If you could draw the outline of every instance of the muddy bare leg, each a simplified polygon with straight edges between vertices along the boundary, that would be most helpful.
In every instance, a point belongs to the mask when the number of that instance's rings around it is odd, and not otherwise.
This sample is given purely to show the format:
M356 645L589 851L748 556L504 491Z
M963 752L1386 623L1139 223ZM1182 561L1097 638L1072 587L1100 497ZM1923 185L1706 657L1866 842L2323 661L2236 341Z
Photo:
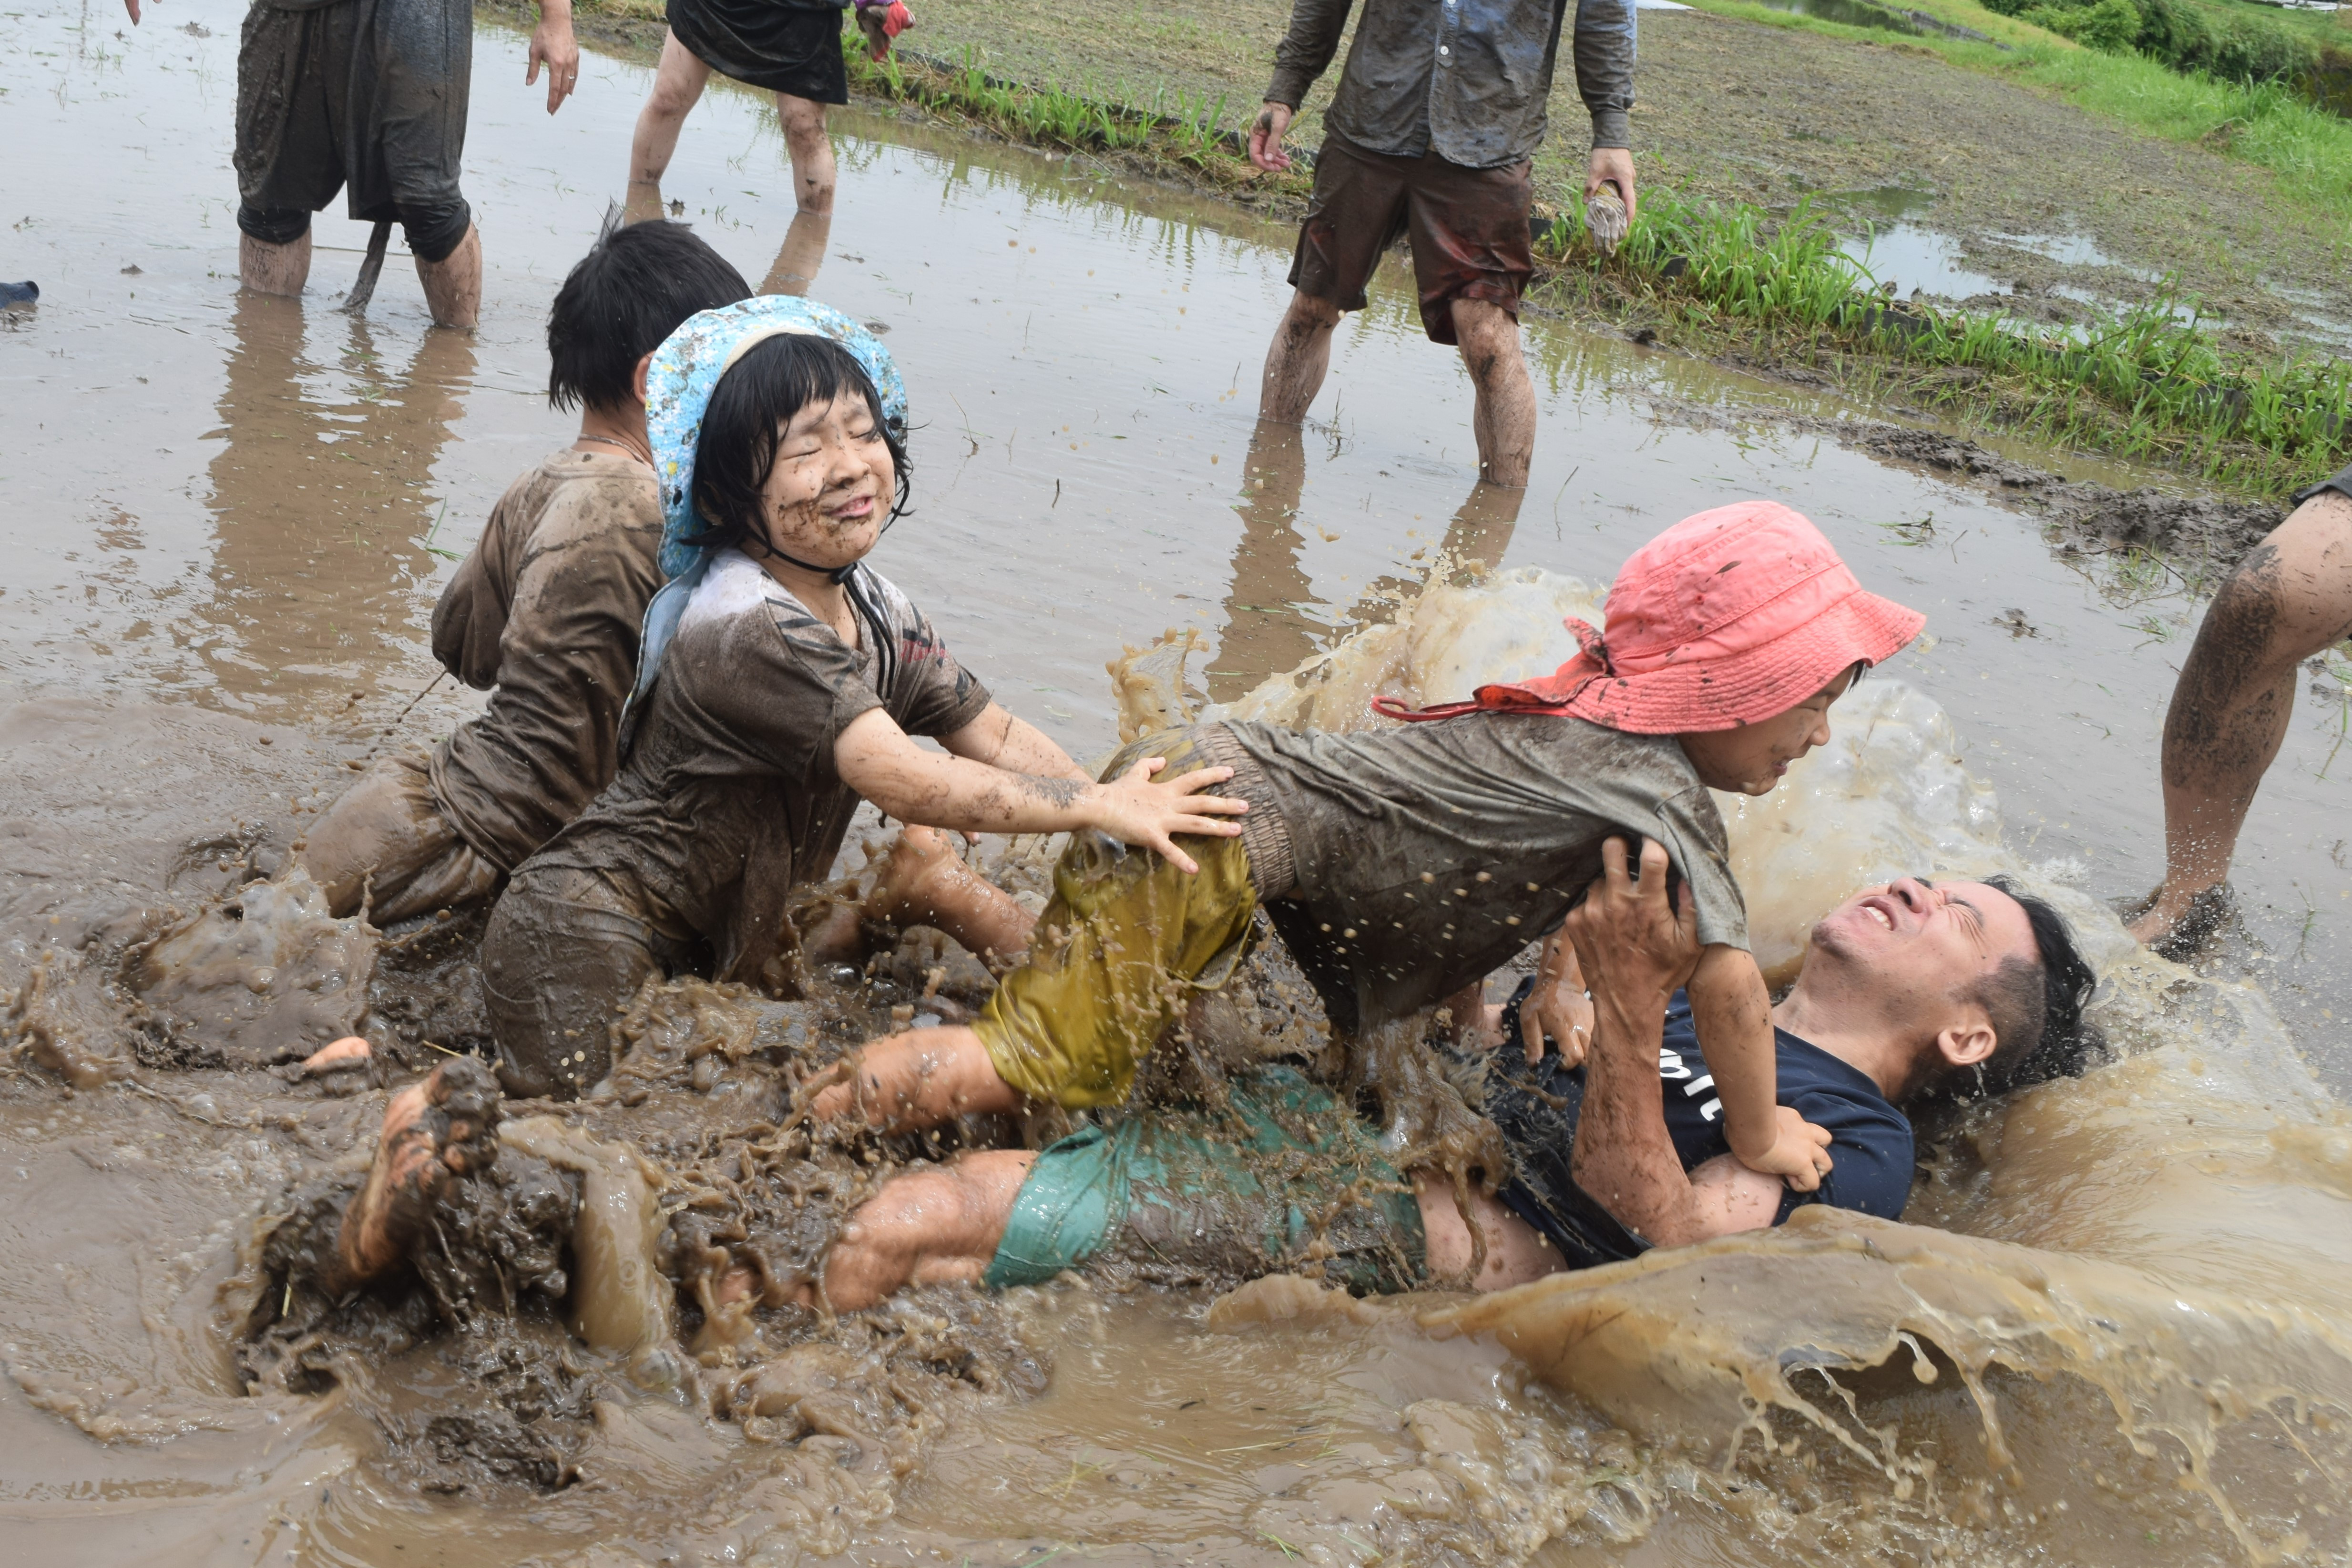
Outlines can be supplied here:
M481 296L481 248L478 228L469 224L464 237L450 254L437 263L416 258L416 269L432 320L439 327L469 330L478 324Z
M1461 1280L1478 1292L1507 1289L1561 1270L1566 1262L1543 1235L1495 1197L1474 1190L1465 1195L1447 1175L1417 1170L1412 1176L1423 1226L1426 1266L1433 1279Z
M1024 1097L999 1075L976 1031L960 1026L907 1030L872 1041L850 1058L847 1078L820 1091L812 1104L813 1114L822 1119L855 1119L887 1131L916 1131L936 1126L966 1113L1018 1112L1025 1104Z
M1341 314L1336 304L1297 291L1269 348L1262 375L1260 419L1289 426L1301 423L1328 374L1332 332Z
M964 1154L947 1165L908 1171L893 1178L850 1215L823 1265L824 1300L836 1311L862 1310L909 1284L978 1283L986 1272L1007 1227L1017 1194L1037 1157L1028 1151L985 1151Z
M800 213L823 216L832 212L836 183L836 164L825 121L825 105L781 92L775 96L794 178L795 203Z
M859 905L835 904L823 925L807 938L808 956L818 962L853 961L863 955L862 923L869 919L897 925L927 925L940 931L982 960L1008 961L1025 952L1035 917L964 862L950 835L911 825L902 830L884 854L876 883Z
M1511 312L1489 301L1456 298L1450 306L1462 356L1475 388L1475 431L1482 478L1487 484L1512 489L1523 488L1527 483L1536 426L1536 401L1521 347L1517 321Z
M401 1265L436 1198L453 1178L486 1170L496 1161L500 1105L497 1082L486 1065L467 1057L442 1063L427 1079L392 1096L365 1184L344 1214L337 1242L337 1279L320 1282L330 1296L339 1295Z
M257 292L290 297L302 294L311 263L312 241L308 231L294 240L282 245L266 242L240 233L239 274L241 286Z
M2298 509L2240 563L2216 595L2181 672L2168 711L2161 747L2167 856L2166 879L2153 905L2131 927L2143 942L2162 942L2200 894L2225 881L2245 815L2286 732L2300 662L2352 633L2352 499L2325 490Z
M640 184L657 184L671 160L684 121L706 89L711 69L671 34L666 34L654 85L635 127L627 180L634 197Z

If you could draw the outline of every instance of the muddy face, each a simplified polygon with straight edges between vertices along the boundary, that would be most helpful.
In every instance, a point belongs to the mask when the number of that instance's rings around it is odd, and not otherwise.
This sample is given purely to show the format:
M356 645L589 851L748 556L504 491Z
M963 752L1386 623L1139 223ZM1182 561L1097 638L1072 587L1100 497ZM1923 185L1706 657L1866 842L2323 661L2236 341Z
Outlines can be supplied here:
M765 535L773 551L826 570L845 566L869 553L887 522L896 487L896 468L887 443L866 397L848 393L798 411L778 435L775 460L762 491Z

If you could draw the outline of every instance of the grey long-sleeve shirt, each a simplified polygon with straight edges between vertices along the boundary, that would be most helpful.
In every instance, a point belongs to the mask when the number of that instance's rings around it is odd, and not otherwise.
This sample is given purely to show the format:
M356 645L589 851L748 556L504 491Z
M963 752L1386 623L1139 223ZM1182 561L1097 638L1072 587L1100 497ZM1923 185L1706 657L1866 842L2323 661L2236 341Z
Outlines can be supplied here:
M1635 0L1368 0L1325 124L1347 141L1371 153L1414 158L1433 151L1449 162L1469 168L1502 167L1526 161L1541 142L1561 25L1571 3L1575 10L1572 52L1579 90L1592 120L1594 147L1626 147L1635 54ZM1296 108L1335 55L1353 0L1297 0L1289 29L1279 47L1267 100Z

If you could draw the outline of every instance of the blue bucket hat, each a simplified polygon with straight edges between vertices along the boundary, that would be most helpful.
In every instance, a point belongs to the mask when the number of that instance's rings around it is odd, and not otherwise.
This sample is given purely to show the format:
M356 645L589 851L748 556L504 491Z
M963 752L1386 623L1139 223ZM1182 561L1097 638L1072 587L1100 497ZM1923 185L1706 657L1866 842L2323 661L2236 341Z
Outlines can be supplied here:
M659 563L669 583L649 602L643 626L633 706L652 686L663 650L715 552L688 542L706 530L691 501L696 456L705 415L719 380L751 348L775 336L797 334L825 336L846 349L865 371L879 395L885 426L901 442L908 432L905 387L891 355L876 336L854 320L831 307L796 296L766 296L698 313L680 325L656 350L649 365L646 400L648 430L665 515Z
M831 307L796 296L765 296L700 312L685 321L656 351L649 367L646 401L648 430L661 491L666 527L658 562L667 577L680 578L708 552L686 542L705 529L694 511L692 499L695 458L705 414L719 380L751 348L775 336L799 334L830 337L859 362L879 395L885 422L895 439L904 441L908 409L903 383L888 351L864 326Z

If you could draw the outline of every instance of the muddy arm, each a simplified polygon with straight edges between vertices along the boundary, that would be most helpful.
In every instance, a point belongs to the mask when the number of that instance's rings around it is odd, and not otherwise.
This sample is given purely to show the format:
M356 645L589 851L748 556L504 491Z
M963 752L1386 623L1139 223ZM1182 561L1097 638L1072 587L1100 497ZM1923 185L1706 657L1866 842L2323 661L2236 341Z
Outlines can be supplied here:
M940 737L940 745L955 756L1013 773L1092 782L1092 777L1058 745L1038 729L992 701L978 719L962 728Z
M1682 887L1678 910L1667 905L1665 850L1653 840L1643 841L1639 886L1629 878L1625 841L1612 837L1603 847L1603 877L1565 924L1594 996L1594 1036L1586 1063L1587 1084L1575 1141L1571 1169L1578 1185L1652 1245L1675 1246L1770 1224L1778 1210L1781 1183L1725 1160L1711 1161L1694 1176L1686 1174L1665 1128L1659 1063L1666 1009L1675 992L1688 983L1701 957L1690 890Z
M1297 0L1290 25L1276 51L1275 74L1265 96L1266 101L1283 104L1296 110L1312 84L1328 68L1336 51L1351 5L1351 0Z

